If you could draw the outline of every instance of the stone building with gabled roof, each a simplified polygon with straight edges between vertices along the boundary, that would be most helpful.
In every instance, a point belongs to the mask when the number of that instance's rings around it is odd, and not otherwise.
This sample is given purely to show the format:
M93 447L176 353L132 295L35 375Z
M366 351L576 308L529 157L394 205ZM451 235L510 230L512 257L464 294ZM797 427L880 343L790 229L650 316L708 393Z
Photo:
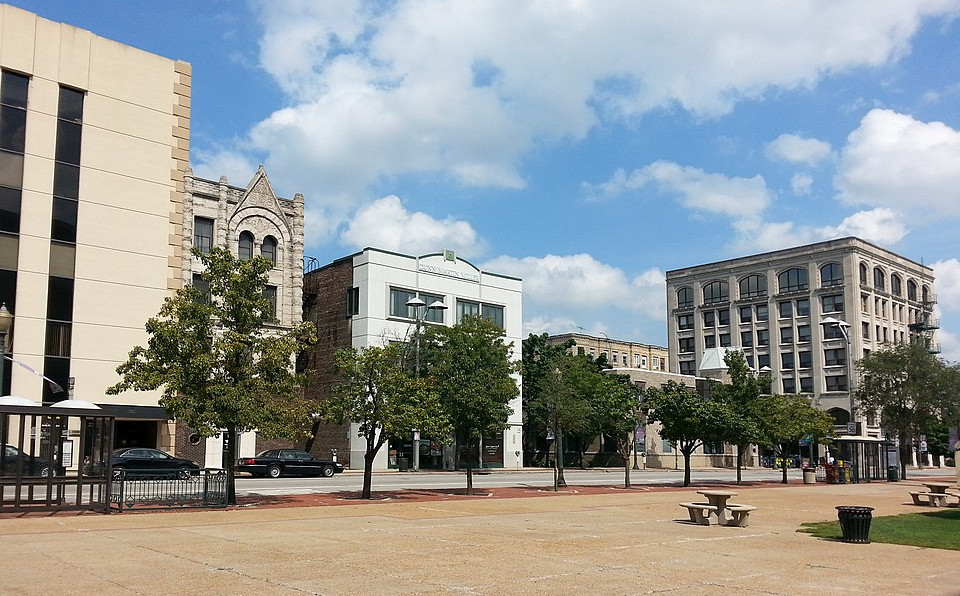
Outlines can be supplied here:
M261 255L275 264L268 274L267 294L273 298L280 329L287 329L302 323L303 260L304 238L304 196L298 192L292 199L277 196L262 164L245 187L232 186L224 175L217 182L197 177L189 169L184 177L182 261L182 284L202 284L203 265L191 252L194 247L206 252L215 247L225 248L238 257L248 259ZM183 423L177 423L177 455L192 459L209 468L221 467L223 452L221 440L216 437L203 440ZM238 455L247 456L274 445L257 439L255 432L241 433ZM275 446L290 446L288 441Z
M183 285L198 281L203 270L202 265L190 252L195 246L206 252L214 247L223 247L241 258L266 257L274 263L274 267L269 273L268 290L275 293L278 319L281 327L293 327L302 321L303 256L304 238L304 196L298 192L292 200L277 196L262 164L245 187L231 186L224 175L217 182L196 177L189 170L185 178L183 229Z

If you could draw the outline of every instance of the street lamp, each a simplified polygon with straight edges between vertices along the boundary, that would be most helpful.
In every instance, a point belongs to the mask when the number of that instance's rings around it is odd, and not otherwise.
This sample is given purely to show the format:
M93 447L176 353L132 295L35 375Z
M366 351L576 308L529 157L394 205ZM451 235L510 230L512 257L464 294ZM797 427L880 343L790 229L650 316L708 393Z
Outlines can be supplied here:
M851 369L852 363L852 358L851 339L849 331L851 326L848 322L832 317L826 317L819 322L824 329L831 328L839 329L846 343L847 360L846 365L847 369L848 385L847 389L849 397L849 402L850 422L855 424L854 417L854 403L853 378ZM848 434L854 434L850 432L850 427L848 424Z
M14 315L9 311L4 303L0 303L0 394L3 394L4 384L5 380L6 338L12 326Z
M415 378L419 379L420 373L420 332L424 317L428 311L441 311L447 308L443 301L439 299L428 305L418 296L408 300L405 304L406 306L414 309L415 321ZM412 469L414 472L419 471L419 452L420 434L418 430L414 430L412 444L413 448Z

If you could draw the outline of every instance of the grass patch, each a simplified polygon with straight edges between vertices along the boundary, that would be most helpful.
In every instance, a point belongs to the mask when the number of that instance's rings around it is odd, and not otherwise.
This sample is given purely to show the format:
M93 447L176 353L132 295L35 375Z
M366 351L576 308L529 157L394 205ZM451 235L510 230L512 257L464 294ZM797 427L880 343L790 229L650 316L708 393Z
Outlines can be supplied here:
M868 538L873 542L886 543L953 550L960 550L960 510L955 509L924 513L916 513L891 516L873 517ZM842 536L839 521L804 523L798 531L812 534L820 538L840 540Z

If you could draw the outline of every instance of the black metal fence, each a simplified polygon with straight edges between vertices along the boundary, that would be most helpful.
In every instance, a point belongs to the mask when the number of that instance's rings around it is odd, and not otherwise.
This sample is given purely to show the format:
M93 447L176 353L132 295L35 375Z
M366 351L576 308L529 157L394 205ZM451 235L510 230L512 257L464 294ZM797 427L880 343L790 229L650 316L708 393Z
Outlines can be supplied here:
M227 503L227 476L224 470L202 470L196 474L183 477L174 477L169 474L159 475L154 471L121 470L113 471L111 498L111 507L121 512L128 510L225 507Z

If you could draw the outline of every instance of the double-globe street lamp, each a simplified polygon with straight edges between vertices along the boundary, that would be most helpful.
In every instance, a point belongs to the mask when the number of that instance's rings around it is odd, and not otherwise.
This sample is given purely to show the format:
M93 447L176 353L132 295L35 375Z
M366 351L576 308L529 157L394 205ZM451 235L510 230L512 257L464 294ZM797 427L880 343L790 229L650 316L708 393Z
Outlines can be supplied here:
M443 301L438 299L428 305L428 304L418 296L407 301L405 305L414 310L415 328L414 351L415 349L415 377L419 379L420 373L420 333L424 318L429 311L441 311L446 309L447 307ZM413 446L412 471L419 471L419 449L420 435L418 430L414 430L413 435L412 448Z
M5 379L6 341L7 336L12 326L14 316L7 308L5 303L0 303L0 395L4 394Z

